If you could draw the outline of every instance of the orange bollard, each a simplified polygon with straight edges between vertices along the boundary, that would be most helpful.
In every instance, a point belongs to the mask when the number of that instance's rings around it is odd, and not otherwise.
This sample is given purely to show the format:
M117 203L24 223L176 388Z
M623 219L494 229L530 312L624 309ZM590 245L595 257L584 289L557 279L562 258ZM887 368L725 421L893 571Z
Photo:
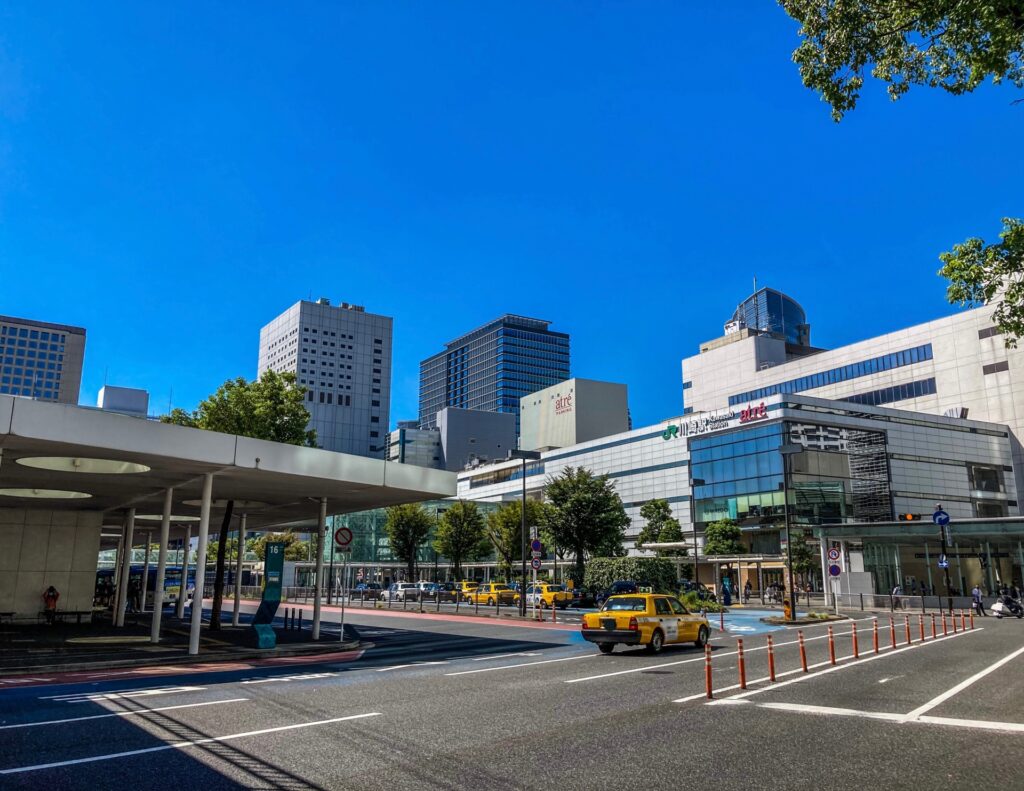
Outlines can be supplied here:
M854 622L852 632L851 631L852 639L852 649L854 659L859 658L858 636L857 631L856 622Z
M970 627L971 630L975 629L974 624L974 611L972 608L969 613Z
M948 630L946 613L944 611L942 614L942 628L944 637L948 635Z
M925 637L924 616L919 614L919 638L921 642L925 642Z
M961 609L961 631L966 631L966 618L965 611Z
M798 636L800 659L803 672L807 673L808 669L804 638L802 630L798 630Z
M879 644L878 621L877 617L873 617L873 650L875 654L879 654Z
M931 636L932 640L937 639L936 618L935 614L933 612L931 615Z
M951 621L954 635L958 634L957 620L955 612L951 612Z
M742 639L737 639L737 653L738 661L739 687L742 689L747 689L744 654L743 651L743 644Z
M768 634L767 641L768 667L769 671L769 680L773 683L776 679L773 640L772 636Z
M896 641L896 636L894 620L891 615L889 619L890 632L891 644L891 648L895 649L897 644Z
M705 647L705 669L706 695L707 699L713 699L712 682L711 646L706 644Z
M909 616L905 616L905 628L906 644L909 645L912 643L911 629L910 627Z
M551 621L553 624L557 622L556 619L556 614L557 608L553 601L551 609Z
M830 664L835 665L836 661L833 627L829 624L828 629L828 644Z

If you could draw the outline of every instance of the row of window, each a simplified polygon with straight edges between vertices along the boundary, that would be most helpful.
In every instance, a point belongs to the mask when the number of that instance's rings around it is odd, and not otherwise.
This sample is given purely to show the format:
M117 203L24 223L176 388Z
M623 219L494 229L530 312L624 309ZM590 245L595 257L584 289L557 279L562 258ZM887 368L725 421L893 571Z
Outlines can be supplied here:
M811 390L857 378L933 359L932 344L925 344L919 346L859 362L738 394L728 397L730 406L752 401L757 401L781 393L794 393Z
M841 400L859 404L877 406L907 399L933 395L937 392L935 378L929 378L924 380L898 385L842 398Z
M0 394L27 396L38 398L53 399L58 397L58 391L28 387L22 387L12 386L5 384L0 384Z
M30 366L35 365L34 360L40 361L40 367L43 362L48 360L52 362L63 362L64 355L58 353L28 350L20 349L9 349L3 350L4 355L3 362L7 364L27 365Z
M0 337L6 336L8 339L15 337L32 340L51 341L61 343L66 343L66 335L61 333L36 330L32 330L4 325L0 327Z

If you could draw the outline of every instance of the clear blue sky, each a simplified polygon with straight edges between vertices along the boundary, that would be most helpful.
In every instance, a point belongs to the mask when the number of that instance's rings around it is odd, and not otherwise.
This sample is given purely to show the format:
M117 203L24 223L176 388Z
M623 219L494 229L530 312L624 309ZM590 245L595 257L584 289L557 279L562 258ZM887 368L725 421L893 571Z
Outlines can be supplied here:
M797 27L774 3L575 2L167 3L20 3L0 7L0 313L82 325L89 329L82 401L92 403L107 371L108 383L149 389L156 407L192 406L227 377L255 375L259 327L299 298L327 296L395 317L392 421L417 415L418 361L439 350L443 342L506 311L541 317L571 335L574 375L626 382L637 426L679 413L681 359L720 330L753 278L791 294L807 308L816 344L832 346L950 313L936 255L971 234L995 239L1002 215L1021 216L1024 108L1013 90L989 88L958 98L918 89L894 105L871 83L859 108L838 126L790 63Z

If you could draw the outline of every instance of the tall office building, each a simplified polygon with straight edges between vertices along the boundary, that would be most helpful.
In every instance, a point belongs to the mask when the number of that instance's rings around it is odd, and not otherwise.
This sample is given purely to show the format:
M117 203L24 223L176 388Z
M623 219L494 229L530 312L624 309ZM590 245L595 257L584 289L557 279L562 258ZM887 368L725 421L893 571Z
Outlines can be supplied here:
M389 417L392 349L392 318L365 312L363 307L344 302L334 307L326 298L315 302L299 301L261 329L258 369L260 375L267 370L294 372L300 385L306 388L306 405L311 415L310 428L317 431L317 444L324 449L356 455L383 458L387 444Z
M507 314L447 343L444 350L420 363L419 427L426 429L437 427L437 413L447 407L474 410L516 414L516 434L519 432L519 400L524 396L568 379L570 352L568 334L550 331L548 321Z
M0 394L26 396L42 400L71 404L78 404L83 365L86 330L78 327L4 316L0 316Z

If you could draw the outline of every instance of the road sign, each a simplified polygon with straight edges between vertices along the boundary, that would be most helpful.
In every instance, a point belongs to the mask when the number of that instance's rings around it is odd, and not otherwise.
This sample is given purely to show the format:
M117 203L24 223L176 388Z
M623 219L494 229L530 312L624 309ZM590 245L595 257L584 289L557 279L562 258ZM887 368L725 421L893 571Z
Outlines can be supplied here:
M949 563L947 558L945 554L940 554L938 561L938 567L944 569L949 567Z
M533 550L531 553L532 558L539 558L543 555L540 551Z
M364 570L363 568L359 568L357 572L357 580L361 582L364 578Z
M540 558L535 557L531 561L531 565L532 569L536 570L540 569L542 564Z
M934 512L932 517L933 523L939 526L945 526L949 524L950 520L949 514L943 510L938 510Z
M351 530L345 527L341 527L334 531L334 544L340 549L346 549L351 545L353 538L353 534Z
M839 565L833 564L829 566L829 572L830 576L836 577L840 576L842 570Z
M831 548L828 552L828 557L830 561L838 561L840 557L840 550L836 548Z
M542 552L542 542L538 539L534 539L531 543L531 550L535 552Z

